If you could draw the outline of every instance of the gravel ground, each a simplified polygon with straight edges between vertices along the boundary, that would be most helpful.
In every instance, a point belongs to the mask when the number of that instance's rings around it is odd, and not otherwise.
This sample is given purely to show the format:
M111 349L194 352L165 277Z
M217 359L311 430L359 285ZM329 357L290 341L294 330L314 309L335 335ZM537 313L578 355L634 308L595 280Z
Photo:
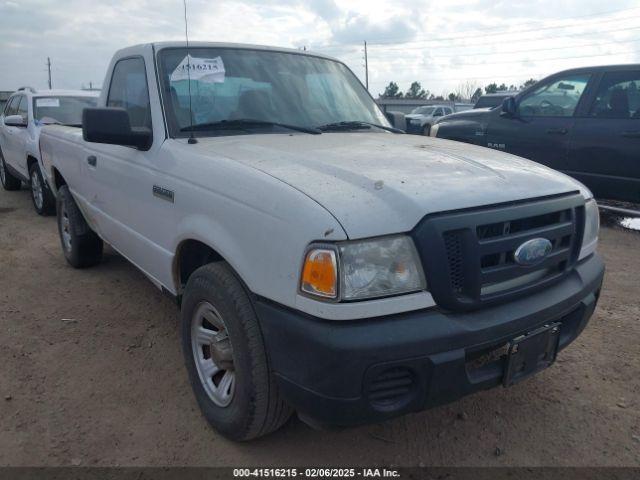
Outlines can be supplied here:
M180 349L177 308L127 261L108 248L102 265L82 272L67 266L61 253L54 218L39 218L33 211L27 189L10 193L0 189L0 444L0 465L202 465L221 466L348 465L442 466L557 465L640 466L640 247L640 234L609 226L602 229L600 250L608 264L605 286L597 312L581 337L561 353L555 366L510 389L500 388L470 396L457 403L375 425L338 431L314 431L294 418L279 432L250 443L234 444L217 435L202 419L188 383Z

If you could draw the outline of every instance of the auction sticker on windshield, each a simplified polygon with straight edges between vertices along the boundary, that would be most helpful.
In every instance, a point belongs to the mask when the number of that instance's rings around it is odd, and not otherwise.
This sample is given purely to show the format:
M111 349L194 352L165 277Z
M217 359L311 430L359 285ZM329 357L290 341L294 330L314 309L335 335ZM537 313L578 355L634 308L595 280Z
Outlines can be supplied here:
M222 60L220 56L213 58L198 58L187 55L180 63L172 73L170 79L172 82L190 79L210 83L224 83L225 77L225 68Z
M60 100L57 98L37 98L36 101L36 106L39 107L56 107L56 108L60 106Z

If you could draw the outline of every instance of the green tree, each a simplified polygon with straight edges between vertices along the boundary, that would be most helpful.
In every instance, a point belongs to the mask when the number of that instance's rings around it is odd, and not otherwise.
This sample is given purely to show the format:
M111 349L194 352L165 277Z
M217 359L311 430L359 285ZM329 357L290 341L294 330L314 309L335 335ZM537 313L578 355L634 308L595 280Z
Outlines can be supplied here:
M482 90L479 86L475 91L471 97L471 101L474 103L479 99L482 94Z
M381 97L386 98L402 98L403 94L400 90L396 82L390 82L388 86L385 89L384 93L380 95Z
M410 87L404 95L404 98L413 99L427 99L429 92L424 90L419 82L415 81L410 85Z
M504 83L503 83L498 87L498 91L507 91L508 89L507 85Z
M485 86L485 92L486 94L490 94L497 93L498 89L498 87L496 83L495 82Z
M521 90L529 87L537 83L537 80L530 78L530 79L526 81L522 84L520 88Z
M448 100L453 102L458 101L460 100L460 96L453 92L448 95Z

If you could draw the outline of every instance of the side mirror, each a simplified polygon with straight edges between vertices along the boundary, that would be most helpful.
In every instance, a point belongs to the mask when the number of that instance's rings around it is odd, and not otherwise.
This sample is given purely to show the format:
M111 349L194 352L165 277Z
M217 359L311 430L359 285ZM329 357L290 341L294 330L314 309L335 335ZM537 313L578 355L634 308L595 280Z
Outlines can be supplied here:
M4 124L8 126L19 127L25 127L27 126L27 122L22 115L11 115L4 118Z
M112 108L84 108L82 119L83 139L88 142L111 144L134 147L143 150L147 150L151 147L152 141L152 132L148 129L132 129L128 112L124 109L120 108Z
M500 115L510 117L517 117L517 105L514 97L508 97L503 100L502 107L502 111Z
M385 112L386 117L393 127L401 130L406 131L407 127L406 126L406 121L405 114L401 112L391 111L389 112Z

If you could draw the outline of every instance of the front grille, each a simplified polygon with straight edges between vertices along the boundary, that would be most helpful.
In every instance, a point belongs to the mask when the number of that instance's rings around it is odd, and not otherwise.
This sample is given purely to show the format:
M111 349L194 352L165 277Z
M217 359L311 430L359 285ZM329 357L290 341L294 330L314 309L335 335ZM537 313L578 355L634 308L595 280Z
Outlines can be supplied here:
M463 277L464 279L462 248L462 237L461 232L452 231L454 232L446 232L444 235L445 246L447 253L447 258L449 267L450 281L453 290L458 293L462 293L463 289Z
M432 293L439 304L452 309L470 309L525 293L545 285L567 273L576 261L582 233L584 201L580 195L569 195L507 205L498 205L492 208L458 212L424 219L414 232L416 243L421 254ZM552 246L550 253L538 264L530 266L519 265L514 258L515 250L525 242L535 238L543 238L549 240Z

